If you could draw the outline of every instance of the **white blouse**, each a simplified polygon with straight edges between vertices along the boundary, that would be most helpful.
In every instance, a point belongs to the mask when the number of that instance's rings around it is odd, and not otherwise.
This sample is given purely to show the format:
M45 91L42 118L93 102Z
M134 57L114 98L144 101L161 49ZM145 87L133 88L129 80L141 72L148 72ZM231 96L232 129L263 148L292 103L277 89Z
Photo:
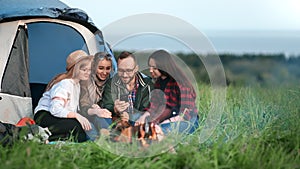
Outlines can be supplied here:
M79 109L80 86L80 85L77 81L77 83L72 79L65 79L57 83L49 90L43 93L43 95L39 101L37 106L34 111L36 114L39 110L43 110L48 111L54 116L62 118L66 118L69 112L74 112L76 113Z

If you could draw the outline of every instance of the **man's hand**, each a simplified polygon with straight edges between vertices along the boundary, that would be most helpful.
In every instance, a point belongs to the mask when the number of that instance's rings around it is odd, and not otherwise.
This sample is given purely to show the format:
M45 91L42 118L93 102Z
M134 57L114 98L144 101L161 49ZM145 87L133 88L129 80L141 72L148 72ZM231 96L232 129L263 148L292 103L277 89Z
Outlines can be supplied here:
M115 99L114 106L114 110L118 112L119 113L123 112L124 111L129 107L129 103L124 101L120 101L118 98L116 101Z
M121 115L121 119L124 121L129 121L129 114L126 112L122 112Z

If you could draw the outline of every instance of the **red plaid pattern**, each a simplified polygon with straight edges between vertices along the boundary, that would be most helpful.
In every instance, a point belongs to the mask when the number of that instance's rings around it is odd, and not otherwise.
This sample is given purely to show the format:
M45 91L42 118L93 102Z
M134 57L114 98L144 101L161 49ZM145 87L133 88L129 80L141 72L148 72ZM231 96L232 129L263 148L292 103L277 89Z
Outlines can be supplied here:
M150 107L148 110L151 114L156 113L160 113L161 108L165 107L172 110L172 109L179 110L179 114L184 113L185 113L183 117L184 117L185 120L189 120L194 116L198 115L198 111L195 104L196 94L196 93L191 90L191 89L187 87L177 83L174 79L171 78L167 84L163 92L161 91L157 91L160 89L160 85L159 81L156 81L154 85L155 90L151 93L151 100ZM169 110L170 116L171 117L173 112ZM185 111L183 110L187 108L190 111ZM163 120L165 119L159 119L161 120L159 121Z

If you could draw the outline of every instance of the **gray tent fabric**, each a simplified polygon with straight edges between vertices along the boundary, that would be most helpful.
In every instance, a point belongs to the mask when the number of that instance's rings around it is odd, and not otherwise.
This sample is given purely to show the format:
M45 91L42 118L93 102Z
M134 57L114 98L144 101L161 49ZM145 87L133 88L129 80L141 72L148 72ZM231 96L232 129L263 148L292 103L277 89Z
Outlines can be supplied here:
M31 96L28 78L28 69L29 71L28 62L28 56L27 35L24 26L20 26L18 29L17 36L10 55L4 73L2 87L2 93L12 94L18 96L25 97L29 97Z
M56 18L73 21L81 24L85 26L90 29L93 33L98 30L94 24L89 16L83 10L75 8L70 8L65 4L58 0L4 0L0 0L0 23L6 21L17 20L24 17L28 18L45 17Z

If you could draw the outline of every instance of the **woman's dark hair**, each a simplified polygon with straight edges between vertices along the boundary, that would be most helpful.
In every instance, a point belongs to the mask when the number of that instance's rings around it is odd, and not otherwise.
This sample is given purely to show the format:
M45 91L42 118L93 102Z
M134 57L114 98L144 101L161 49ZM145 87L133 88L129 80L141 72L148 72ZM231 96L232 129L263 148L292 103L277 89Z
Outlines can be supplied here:
M162 75L164 75L172 78L178 82L180 84L189 88L195 93L195 92L194 88L192 84L180 67L178 66L173 58L174 56L164 50L157 50L150 55L148 59L148 64L150 59L154 59L156 66Z

